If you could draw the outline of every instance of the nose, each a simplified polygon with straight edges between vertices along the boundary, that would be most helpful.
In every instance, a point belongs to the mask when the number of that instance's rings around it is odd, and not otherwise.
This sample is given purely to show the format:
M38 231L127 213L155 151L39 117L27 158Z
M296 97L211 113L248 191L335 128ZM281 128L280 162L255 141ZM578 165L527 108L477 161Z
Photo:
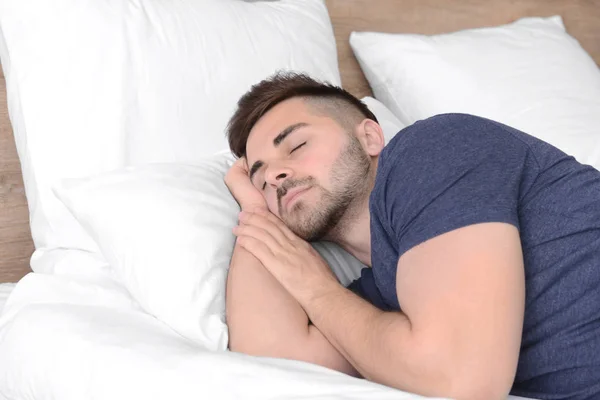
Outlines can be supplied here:
M278 187L283 184L285 180L293 177L293 170L290 168L280 164L270 164L265 171L265 180L268 185L272 185L274 187Z

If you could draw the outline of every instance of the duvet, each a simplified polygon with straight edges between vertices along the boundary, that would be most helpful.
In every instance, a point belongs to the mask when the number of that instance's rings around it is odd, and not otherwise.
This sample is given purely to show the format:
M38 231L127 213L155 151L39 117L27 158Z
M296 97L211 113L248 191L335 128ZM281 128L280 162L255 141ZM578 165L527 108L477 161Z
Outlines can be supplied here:
M18 283L7 300L0 317L0 399L38 400L45 399L75 400L90 399L102 400L205 399L379 399L418 399L422 397L351 377L319 366L292 360L253 357L231 352L209 352L181 337L160 321L142 311L125 290L106 270L99 269L92 272L53 274L31 273Z

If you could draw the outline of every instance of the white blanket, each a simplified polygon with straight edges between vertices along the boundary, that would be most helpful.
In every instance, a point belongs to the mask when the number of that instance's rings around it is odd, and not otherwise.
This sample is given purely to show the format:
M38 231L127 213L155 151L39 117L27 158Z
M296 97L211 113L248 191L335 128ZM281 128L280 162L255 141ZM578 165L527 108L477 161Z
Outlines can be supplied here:
M230 352L207 352L187 341L156 319L141 311L125 290L106 271L98 270L91 273L65 274L61 275L29 274L17 285L7 302L0 318L0 399L120 400L153 399L354 399L419 399L423 397L402 392L311 364L288 360L252 357Z

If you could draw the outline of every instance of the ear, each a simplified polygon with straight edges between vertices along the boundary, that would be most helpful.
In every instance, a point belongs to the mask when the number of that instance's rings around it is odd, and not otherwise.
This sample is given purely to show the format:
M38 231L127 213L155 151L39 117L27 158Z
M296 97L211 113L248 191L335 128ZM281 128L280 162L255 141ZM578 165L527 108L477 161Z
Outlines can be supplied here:
M382 128L378 123L370 119L364 119L357 127L356 135L366 152L371 156L378 156L384 147L385 145L385 140Z

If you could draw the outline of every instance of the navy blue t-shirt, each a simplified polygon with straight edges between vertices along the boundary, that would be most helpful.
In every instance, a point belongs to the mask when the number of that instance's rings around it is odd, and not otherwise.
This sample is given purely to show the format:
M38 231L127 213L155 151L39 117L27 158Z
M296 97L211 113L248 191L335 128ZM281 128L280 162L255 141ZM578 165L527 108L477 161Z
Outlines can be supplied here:
M399 132L384 149L380 156L375 185L370 198L372 268L363 269L360 278L349 287L382 310L400 310L396 289L397 262L402 254L426 240L461 227L482 222L504 222L515 226L519 232L524 257L526 298L522 341L516 377L511 394L540 399L600 399L600 172L577 161L551 145L525 133L493 121L464 114L444 114L420 121Z

